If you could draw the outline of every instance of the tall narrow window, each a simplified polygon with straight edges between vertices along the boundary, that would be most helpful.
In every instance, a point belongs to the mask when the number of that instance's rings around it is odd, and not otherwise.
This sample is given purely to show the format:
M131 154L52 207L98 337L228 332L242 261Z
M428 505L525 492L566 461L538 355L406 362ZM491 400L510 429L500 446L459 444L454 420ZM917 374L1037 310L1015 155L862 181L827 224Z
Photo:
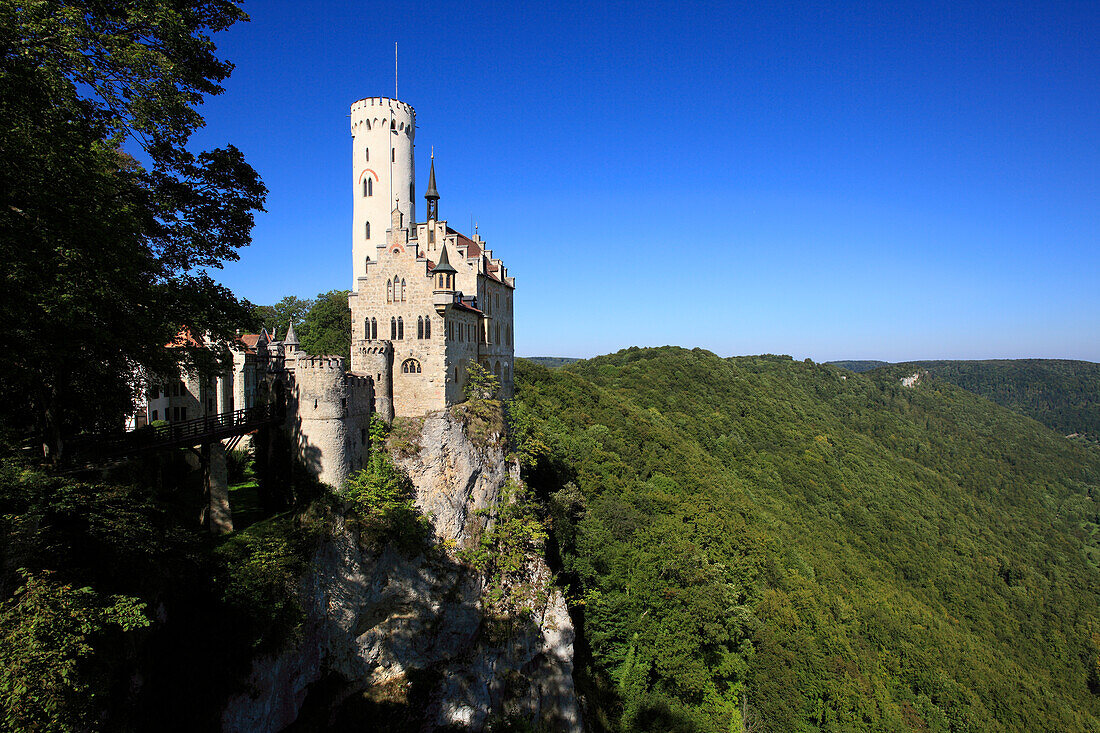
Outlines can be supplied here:
M365 227L365 239L368 240L371 238L370 227L370 222L366 222Z
M402 278L400 288L400 298L401 302L406 302L406 281Z
M431 321L430 316L425 317L425 338L430 339L431 337Z
M395 317L391 317L391 340L397 340L397 321Z
M397 334L398 332L397 339L402 341L404 337L403 334L403 317L398 317L397 322Z
M378 339L377 325L377 321L374 317L371 320L371 339Z
M368 176L366 180L366 196L373 196L373 183L372 179Z
M365 333L364 334L364 339L369 340L371 339L371 332L370 319L365 319L364 328Z
M386 302L389 303L393 301L393 283L387 279L387 287Z
M391 148L391 162L395 162L395 152L396 152L394 148Z
M423 318L420 316L418 316L417 333L417 339L424 339L424 329Z
M368 177L364 177L363 182L363 197L366 197L370 194L368 193L369 175Z

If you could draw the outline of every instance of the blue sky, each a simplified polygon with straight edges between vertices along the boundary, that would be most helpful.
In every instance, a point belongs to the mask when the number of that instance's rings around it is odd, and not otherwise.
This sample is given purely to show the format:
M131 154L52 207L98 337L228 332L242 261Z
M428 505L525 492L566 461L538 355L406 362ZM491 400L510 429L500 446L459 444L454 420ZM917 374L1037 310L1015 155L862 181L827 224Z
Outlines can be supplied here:
M699 346L723 355L782 353L813 360L1025 357L1100 358L1100 3L908 3L609 4L285 2L246 2L252 20L215 36L221 55L237 65L224 94L204 104L207 127L194 136L195 147L237 144L270 188L266 213L258 216L252 246L215 276L243 297L260 304L350 286L351 211L349 105L360 98L394 93L393 43L400 43L399 97L417 108L417 190L424 191L430 150L435 147L441 215L460 231L478 229L516 277L516 350L519 355L591 356L633 345Z

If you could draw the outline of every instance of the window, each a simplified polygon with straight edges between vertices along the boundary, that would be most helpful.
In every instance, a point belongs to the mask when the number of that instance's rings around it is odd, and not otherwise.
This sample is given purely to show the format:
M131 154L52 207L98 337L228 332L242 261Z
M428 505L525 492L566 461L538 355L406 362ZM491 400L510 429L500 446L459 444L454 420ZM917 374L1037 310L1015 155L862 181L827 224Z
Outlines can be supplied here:
M502 375L501 368L501 362L497 361L494 368L494 373L497 378L500 379Z
M365 227L365 239L368 240L371 238L370 229L370 222L366 222ZM368 260L369 262L369 258L368 256Z
M421 365L416 359L407 359L402 364L402 373L417 374L421 373Z
M393 301L393 283L387 279L387 287L386 302L389 303Z
M397 321L397 340L403 340L404 336L403 335L403 318L398 316Z
M152 414L152 421L157 421L158 419L158 411L153 409Z
M494 338L495 342L499 344L500 342L500 326L498 323L495 327L495 331Z
M378 337L377 327L377 323L376 319L372 318L371 321L371 339L377 339Z
M365 319L364 326L364 339L369 340L371 339L371 328L370 319Z
M364 178L363 187L363 196L368 197L373 196L373 183L372 179L369 174Z
M361 445L366 445L367 439L367 431L365 428L361 428Z
M368 148L366 149L365 150L365 161L368 162L370 161L369 152L369 148Z
M391 162L395 162L395 149L391 148Z
M400 288L400 298L401 302L406 302L406 281L402 278Z
M424 339L424 328L423 317L419 316L418 315L417 334L417 339Z
M397 322L395 317L391 317L391 340L397 340Z
M431 336L431 320L430 316L424 318L425 330L425 338L430 340Z

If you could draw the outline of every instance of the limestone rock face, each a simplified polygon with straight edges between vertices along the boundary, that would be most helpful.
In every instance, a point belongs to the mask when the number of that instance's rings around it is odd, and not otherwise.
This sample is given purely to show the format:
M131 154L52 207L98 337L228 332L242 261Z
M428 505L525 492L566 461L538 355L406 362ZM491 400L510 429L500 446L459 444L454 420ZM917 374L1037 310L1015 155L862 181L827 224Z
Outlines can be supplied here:
M437 541L447 550L410 557L389 546L364 549L353 529L337 516L334 530L314 555L310 572L302 579L302 601L308 619L303 637L293 648L254 661L247 691L230 698L222 717L226 731L276 731L296 723L295 729L321 730L363 723L363 730L435 730L449 726L482 731L491 720L511 716L545 724L552 730L580 731L582 726L572 678L574 630L561 592L551 584L551 574L542 557L530 557L527 583L541 591L532 613L511 619L487 618L483 594L487 578L457 560L454 550L475 544L488 519L484 511L499 502L507 480L519 471L505 462L502 449L475 447L456 420L444 411L425 418L418 453L400 461L415 483L417 504L432 521ZM388 724L379 715L393 715Z

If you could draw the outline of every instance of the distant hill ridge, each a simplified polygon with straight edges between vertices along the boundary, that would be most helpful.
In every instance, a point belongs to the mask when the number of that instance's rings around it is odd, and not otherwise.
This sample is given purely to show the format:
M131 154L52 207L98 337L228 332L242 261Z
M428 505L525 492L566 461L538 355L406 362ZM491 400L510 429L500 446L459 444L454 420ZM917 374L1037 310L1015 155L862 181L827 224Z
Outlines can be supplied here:
M987 398L996 403L1030 417L1065 435L1074 435L1100 442L1100 364L1086 361L1051 359L1017 359L1013 360L938 360L903 362L894 364L878 361L839 361L827 363L859 373L883 367L922 368L937 377Z

